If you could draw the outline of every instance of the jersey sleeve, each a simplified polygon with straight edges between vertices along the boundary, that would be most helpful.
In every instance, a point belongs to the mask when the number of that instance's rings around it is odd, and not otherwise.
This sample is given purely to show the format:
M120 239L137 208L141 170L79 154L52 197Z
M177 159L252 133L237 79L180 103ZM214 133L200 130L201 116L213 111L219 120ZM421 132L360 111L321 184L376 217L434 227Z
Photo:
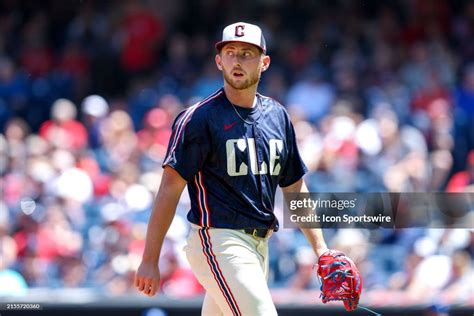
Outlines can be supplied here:
M201 168L209 152L210 147L207 124L205 118L187 110L180 113L173 124L173 131L169 142L166 156L162 167L169 166L173 168L188 182L192 180L195 175Z
M293 126L291 122L287 113L285 111L286 129L286 134L288 150L288 157L286 162L283 168L279 182L279 187L285 187L290 185L301 179L307 171L307 168L304 163L300 155L298 150L297 143Z

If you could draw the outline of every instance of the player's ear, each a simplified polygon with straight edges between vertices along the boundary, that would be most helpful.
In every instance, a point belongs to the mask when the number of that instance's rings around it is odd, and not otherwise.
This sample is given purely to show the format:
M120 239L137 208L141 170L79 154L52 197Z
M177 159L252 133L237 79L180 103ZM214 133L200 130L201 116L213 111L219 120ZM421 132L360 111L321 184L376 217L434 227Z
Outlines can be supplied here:
M264 55L262 59L262 64L261 71L263 72L267 70L269 68L270 64L270 56L266 55Z
M219 70L222 71L222 60L220 54L216 54L215 59L216 65Z

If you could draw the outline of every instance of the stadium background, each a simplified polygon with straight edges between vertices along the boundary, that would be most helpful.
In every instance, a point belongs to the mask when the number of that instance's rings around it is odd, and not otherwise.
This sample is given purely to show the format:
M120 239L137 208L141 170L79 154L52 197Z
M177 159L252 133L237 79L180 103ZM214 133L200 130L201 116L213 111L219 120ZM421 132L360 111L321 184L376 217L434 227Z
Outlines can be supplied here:
M0 8L0 302L33 302L45 305L43 315L91 313L134 315L188 314L198 311L203 291L193 277L181 251L188 228L185 217L189 204L184 193L165 244L161 263L162 293L154 299L139 296L132 285L133 271L139 263L149 211L160 180L161 168L172 121L177 113L220 87L222 79L214 64L214 45L224 25L239 20L258 23L265 31L272 63L261 82L259 91L284 103L292 115L302 155L310 170L306 178L312 191L355 192L474 191L474 1L296 1L274 0L244 1L86 1L24 1L2 0ZM472 229L419 229L391 230L325 230L329 247L338 248L354 258L365 278L362 303L390 315L444 315L449 308L453 315L471 314L474 303L473 278L474 233ZM341 313L341 308L324 309L319 300L319 287L312 266L316 260L299 232L283 228L271 238L271 290L281 313ZM3 310L0 314L10 315L16 312Z

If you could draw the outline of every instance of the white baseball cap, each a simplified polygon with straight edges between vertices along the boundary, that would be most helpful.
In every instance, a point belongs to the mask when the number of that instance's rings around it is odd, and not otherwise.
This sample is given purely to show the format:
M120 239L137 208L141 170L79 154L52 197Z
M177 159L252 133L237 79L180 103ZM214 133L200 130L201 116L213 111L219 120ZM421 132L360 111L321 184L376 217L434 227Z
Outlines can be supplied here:
M243 22L238 22L227 26L224 28L221 41L216 43L215 46L218 51L220 51L224 45L230 42L242 42L252 44L258 47L265 53L266 51L266 43L261 29L256 25L251 24Z

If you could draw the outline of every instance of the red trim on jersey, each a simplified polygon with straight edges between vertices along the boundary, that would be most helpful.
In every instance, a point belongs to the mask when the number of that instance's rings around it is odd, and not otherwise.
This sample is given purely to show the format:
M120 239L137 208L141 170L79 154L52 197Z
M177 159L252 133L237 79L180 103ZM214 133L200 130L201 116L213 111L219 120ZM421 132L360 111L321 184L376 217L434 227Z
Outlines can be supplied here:
M199 176L198 179L203 191L203 195L205 211L207 222L207 224L210 228L212 225L211 226L210 213L210 209L208 205L207 192L202 180L202 174L200 170L198 173Z
M200 188L197 179L198 175L196 175L194 179L195 179L196 191L197 195L198 205L200 213L200 226L202 227L206 227L206 225L204 223L204 214L202 206L201 199Z

